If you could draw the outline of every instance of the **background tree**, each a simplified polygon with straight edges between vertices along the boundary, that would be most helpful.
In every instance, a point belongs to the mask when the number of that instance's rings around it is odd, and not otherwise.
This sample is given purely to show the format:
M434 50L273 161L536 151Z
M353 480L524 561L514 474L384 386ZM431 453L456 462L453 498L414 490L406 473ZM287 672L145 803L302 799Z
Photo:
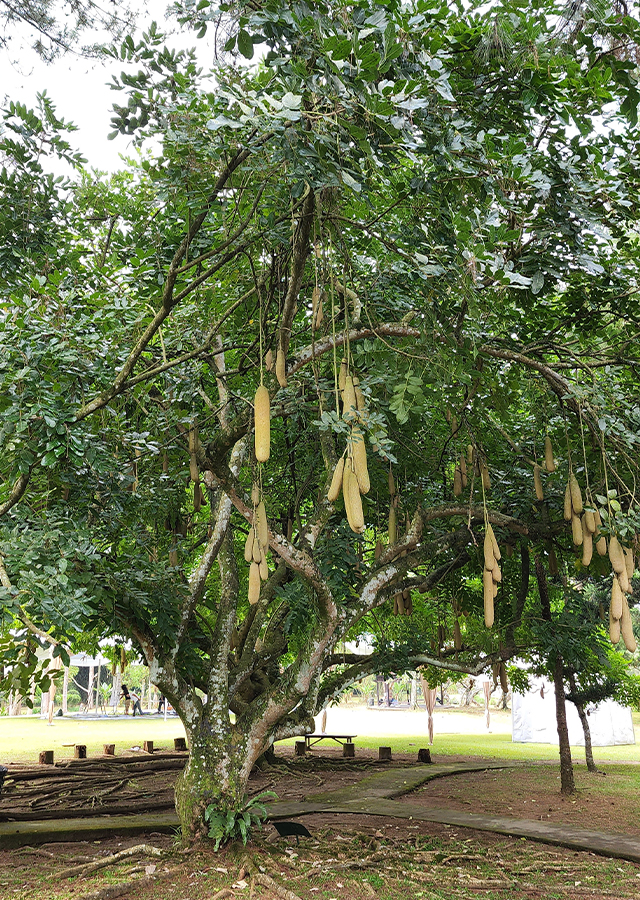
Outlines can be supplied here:
M4 628L30 620L59 639L88 628L132 639L186 727L191 753L176 794L184 832L201 834L205 807L240 808L251 766L272 742L313 728L313 715L365 674L428 666L475 674L522 651L529 636L522 619L536 601L530 574L532 555L574 565L575 551L562 516L564 488L572 474L581 480L589 508L600 511L602 536L616 535L630 547L638 525L633 499L637 434L635 209L638 191L632 109L635 83L627 52L639 30L634 19L583 20L579 30L560 29L554 7L450 10L425 4L271 4L239 12L228 48L248 58L257 44L266 52L259 67L219 64L213 81L199 73L192 54L168 50L156 28L120 49L129 68L116 83L129 97L115 108L114 127L140 142L140 161L110 179L87 173L43 197L34 175L39 233L26 215L14 227L25 251L2 270L2 532ZM3 149L7 173L33 168L44 134L60 135L63 124L15 108L6 111ZM361 459L346 478L348 521L340 499L327 499L334 467L345 455ZM339 642L361 634L375 635L374 652L352 658L336 651ZM254 453L254 409L267 389L272 404L268 453L262 417ZM340 392L340 371L358 379L362 398ZM539 498L545 433L555 447ZM8 230L16 194L7 192L0 214ZM503 552L499 570L493 543L482 552L491 524ZM365 449L369 465L366 493L361 456ZM600 131L603 115L616 128Z
M92 0L74 0L70 3L62 4L54 0L0 0L0 49L7 51L13 44L28 41L41 58L50 62L62 54L69 52L96 55L102 51L105 41L119 39L134 25L135 17L130 7L120 4L110 10L109 5L102 6ZM90 45L80 43L88 32L93 32L94 43Z

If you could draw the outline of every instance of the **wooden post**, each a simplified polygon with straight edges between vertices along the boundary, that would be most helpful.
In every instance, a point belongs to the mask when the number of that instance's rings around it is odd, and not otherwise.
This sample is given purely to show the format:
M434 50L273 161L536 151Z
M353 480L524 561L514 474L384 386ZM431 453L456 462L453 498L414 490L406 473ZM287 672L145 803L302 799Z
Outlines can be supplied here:
M392 761L391 747L387 746L379 746L379 761Z
M343 746L343 754L342 754L344 758L355 758L355 746L353 742L346 742Z
M54 765L54 750L46 750L39 753L39 764Z
M186 751L187 749L186 742L186 738L182 737L174 738L174 749L177 751Z
M306 743L303 739L302 741L296 741L294 748L295 756L300 757L305 756L306 748Z
M143 750L149 753L154 753L154 744L153 740L145 740L143 744Z
M77 759L86 759L87 757L86 745L75 744L74 749L74 757Z
M432 762L431 756L429 748L421 748L418 752L418 762L426 764L431 764Z
M103 751L104 755L110 756L114 756L115 754L115 744L105 744L103 747Z

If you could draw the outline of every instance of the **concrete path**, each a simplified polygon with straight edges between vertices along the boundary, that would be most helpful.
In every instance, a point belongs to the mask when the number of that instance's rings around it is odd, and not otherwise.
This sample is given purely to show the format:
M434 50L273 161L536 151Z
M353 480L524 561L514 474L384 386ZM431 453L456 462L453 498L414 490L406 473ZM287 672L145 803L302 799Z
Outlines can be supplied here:
M379 816L386 818L399 818L433 822L528 839L611 857L625 859L640 864L640 839L623 834L605 833L568 825L505 817L496 817L438 808L427 808L422 805L395 799L436 778L508 766L479 764L449 764L390 769L367 776L355 784L337 791L312 796L301 802L284 801L268 804L268 819L294 818L315 813ZM174 813L130 816L104 817L28 822L0 823L0 849L19 846L71 840L94 840L114 834L135 834L145 832L175 832L180 825Z

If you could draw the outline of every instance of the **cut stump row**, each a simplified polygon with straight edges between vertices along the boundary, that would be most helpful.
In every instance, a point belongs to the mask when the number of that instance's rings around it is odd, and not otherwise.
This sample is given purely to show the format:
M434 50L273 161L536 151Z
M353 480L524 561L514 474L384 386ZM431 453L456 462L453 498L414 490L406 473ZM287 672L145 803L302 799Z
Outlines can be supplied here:
M54 765L54 750L44 750L39 752L39 765ZM74 744L74 758L79 759L87 759L87 749L86 745L80 744ZM187 751L186 739L183 737L174 738L174 750L185 752ZM115 744L103 744L103 756L115 756ZM154 752L154 742L151 740L145 740L143 744L143 750L150 754Z

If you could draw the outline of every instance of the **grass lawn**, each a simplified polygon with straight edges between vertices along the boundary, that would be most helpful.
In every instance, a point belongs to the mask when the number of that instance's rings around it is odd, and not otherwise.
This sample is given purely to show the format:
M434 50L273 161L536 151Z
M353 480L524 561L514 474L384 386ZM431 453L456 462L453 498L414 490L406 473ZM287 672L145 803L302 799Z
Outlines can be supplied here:
M153 740L156 748L173 749L173 738L185 735L180 720L172 716L165 722L162 716L146 715L141 718L108 717L96 719L55 718L52 725L36 716L0 717L0 763L37 764L39 751L53 748L56 760L73 755L73 744L86 744L88 755L101 754L104 743L115 743L117 752L142 744L144 740ZM484 733L481 718L473 716L478 733L458 734L436 733L431 750L436 761L449 756L467 756L520 761L547 760L555 761L559 758L557 744L512 743L510 733ZM375 750L381 745L391 746L392 753L415 754L420 747L429 746L427 737L366 735L361 734L356 737L356 748L367 748ZM593 748L596 762L640 762L640 748L637 744ZM584 762L584 748L572 747L572 757L576 763ZM635 730L640 734L640 713L633 712ZM280 742L279 746L293 745L293 740Z
M0 763L37 764L40 750L54 750L55 761L74 755L73 744L86 744L88 756L102 754L104 744L115 743L115 754L135 746L142 746L144 740L153 740L155 749L173 749L174 737L184 737L184 729L179 719L170 716L165 723L163 716L147 715L141 717L107 717L94 720L67 718L54 718L52 725L36 716L0 717Z
M446 718L440 722L440 730L435 734L431 752L435 761L443 761L441 757L456 756L469 756L502 760L539 761L558 761L559 752L557 744L513 743L504 723L510 720L510 714L492 710L491 716L496 725L496 731L487 733L484 726L484 717L475 710L465 714L469 721L469 733L446 733ZM429 747L427 736L403 735L374 735L358 734L355 740L356 748L368 748L376 750L381 745L390 746L394 754L417 754L419 747ZM640 744L593 747L594 761L631 762L640 762ZM575 763L585 763L584 747L572 746L572 757ZM634 711L632 716L637 739L640 735L640 712ZM460 708L450 710L457 719L461 716ZM295 743L293 739L278 746Z

